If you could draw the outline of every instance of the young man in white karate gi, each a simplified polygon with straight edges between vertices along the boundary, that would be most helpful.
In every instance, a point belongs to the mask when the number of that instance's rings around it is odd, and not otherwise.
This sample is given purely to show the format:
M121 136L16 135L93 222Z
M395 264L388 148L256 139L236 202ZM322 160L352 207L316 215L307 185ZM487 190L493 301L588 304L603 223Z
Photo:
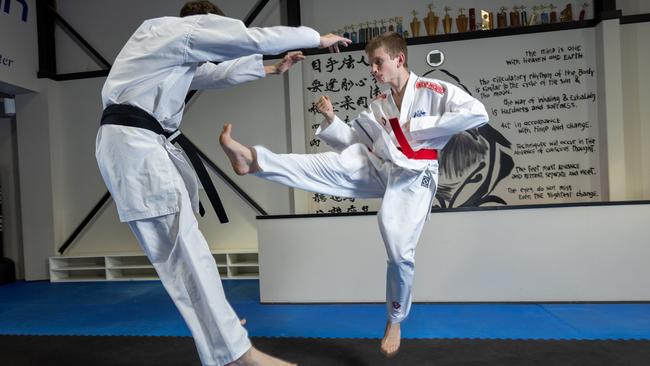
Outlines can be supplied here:
M394 355L400 346L400 324L408 315L411 304L415 249L423 227L431 208L438 181L438 151L444 147L453 135L469 129L478 127L488 122L488 115L482 103L454 85L438 80L419 77L408 70L406 41L396 33L388 32L372 40L366 47L372 74L379 83L386 84L391 87L378 95L368 109L347 125L335 115L329 97L323 96L317 101L316 108L325 118L315 134L336 151L317 154L275 154L261 146L249 148L231 138L231 124L226 124L220 138L220 143L230 159L236 174L251 174L292 187L330 195L361 198L384 198L378 214L379 227L388 256L386 291L388 319L380 349L388 356Z
M179 17L166 17L147 20L136 30L117 57L102 90L102 100L105 109L96 142L96 156L102 176L116 204L120 220L128 223L192 333L203 365L284 365L288 364L256 350L251 344L246 331L225 297L216 264L205 239L199 230L194 214L199 208L196 175L178 148L171 143L175 135L165 136L179 128L185 105L184 100L189 89L221 88L261 78L268 74L280 74L305 57L300 53L290 53L274 66L263 66L261 54L278 54L295 48L331 47L338 51L338 43L349 44L350 40L330 34L322 36L308 27L288 27L248 28L239 20L224 17L220 9L208 1L193 1L184 6ZM218 66L208 61L221 61Z

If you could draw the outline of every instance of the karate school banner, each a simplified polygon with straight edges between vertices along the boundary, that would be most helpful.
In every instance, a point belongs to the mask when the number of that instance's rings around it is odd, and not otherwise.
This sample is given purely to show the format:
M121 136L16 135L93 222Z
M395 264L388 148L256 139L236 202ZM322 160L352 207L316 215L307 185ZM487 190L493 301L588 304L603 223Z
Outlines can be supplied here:
M443 208L587 202L607 199L601 196L596 79L595 37L593 28L442 43L438 44L409 46L408 62L410 70L419 75L451 82L464 89L484 103L490 115L490 123L483 127L456 135L441 153L439 186L434 206ZM307 152L314 153L331 150L314 135L323 117L314 109L313 102L322 95L330 96L337 115L346 122L352 121L385 86L378 85L370 74L367 57L362 51L308 57L303 64ZM310 212L325 213L377 211L381 200L364 200L311 194ZM439 49L444 55L444 63L435 69L425 62L427 53Z

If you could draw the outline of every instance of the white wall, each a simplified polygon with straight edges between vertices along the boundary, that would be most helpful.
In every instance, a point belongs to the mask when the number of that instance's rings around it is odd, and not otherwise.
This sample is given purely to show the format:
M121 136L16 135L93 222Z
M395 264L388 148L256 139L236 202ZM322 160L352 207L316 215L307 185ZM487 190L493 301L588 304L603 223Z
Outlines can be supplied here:
M646 0L617 0L616 2L617 8L621 10L624 15L645 14L650 13L650 3Z
M650 58L650 44L647 40L647 35L650 30L650 23L636 23L621 26L622 75L625 129L625 146L628 199L650 199L650 104L646 102L650 100L650 70L647 65Z

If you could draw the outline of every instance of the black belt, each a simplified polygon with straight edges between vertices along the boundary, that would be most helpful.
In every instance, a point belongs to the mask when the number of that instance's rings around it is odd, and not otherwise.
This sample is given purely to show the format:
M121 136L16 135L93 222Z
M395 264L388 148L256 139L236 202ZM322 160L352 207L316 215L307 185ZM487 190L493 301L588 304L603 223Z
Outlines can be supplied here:
M222 203L217 192L199 155L197 148L178 130L172 133L166 132L155 118L143 110L137 107L129 105L114 104L107 107L103 112L100 125L110 124L141 128L146 129L158 134L163 135L167 138L174 135L170 142L177 142L181 147L189 159L221 223L226 223L229 221ZM200 203L200 213L202 217L205 211Z

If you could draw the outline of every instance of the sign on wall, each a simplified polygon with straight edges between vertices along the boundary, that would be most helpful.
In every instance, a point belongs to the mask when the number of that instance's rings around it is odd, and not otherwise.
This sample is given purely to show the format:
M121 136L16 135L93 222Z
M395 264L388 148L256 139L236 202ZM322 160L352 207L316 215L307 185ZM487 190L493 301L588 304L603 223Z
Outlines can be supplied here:
M454 83L483 102L490 115L490 123L481 128L456 135L441 153L439 189L434 205L438 207L475 207L489 205L510 205L564 203L607 200L601 196L595 58L593 29L582 29L414 46L409 47L409 67L417 74ZM304 94L306 109L307 152L315 153L330 150L314 134L322 119L311 104L321 95L330 95L337 115L345 121L352 121L385 86L377 85L370 75L365 52L358 52L311 56L304 62L305 77ZM380 200L361 200L312 194L310 212L343 212L374 211L379 208ZM425 62L427 54L434 49L442 51L445 62L434 69Z
M37 71L38 59L35 0L0 0L0 32L3 40L0 44L0 82L26 89L37 90Z

